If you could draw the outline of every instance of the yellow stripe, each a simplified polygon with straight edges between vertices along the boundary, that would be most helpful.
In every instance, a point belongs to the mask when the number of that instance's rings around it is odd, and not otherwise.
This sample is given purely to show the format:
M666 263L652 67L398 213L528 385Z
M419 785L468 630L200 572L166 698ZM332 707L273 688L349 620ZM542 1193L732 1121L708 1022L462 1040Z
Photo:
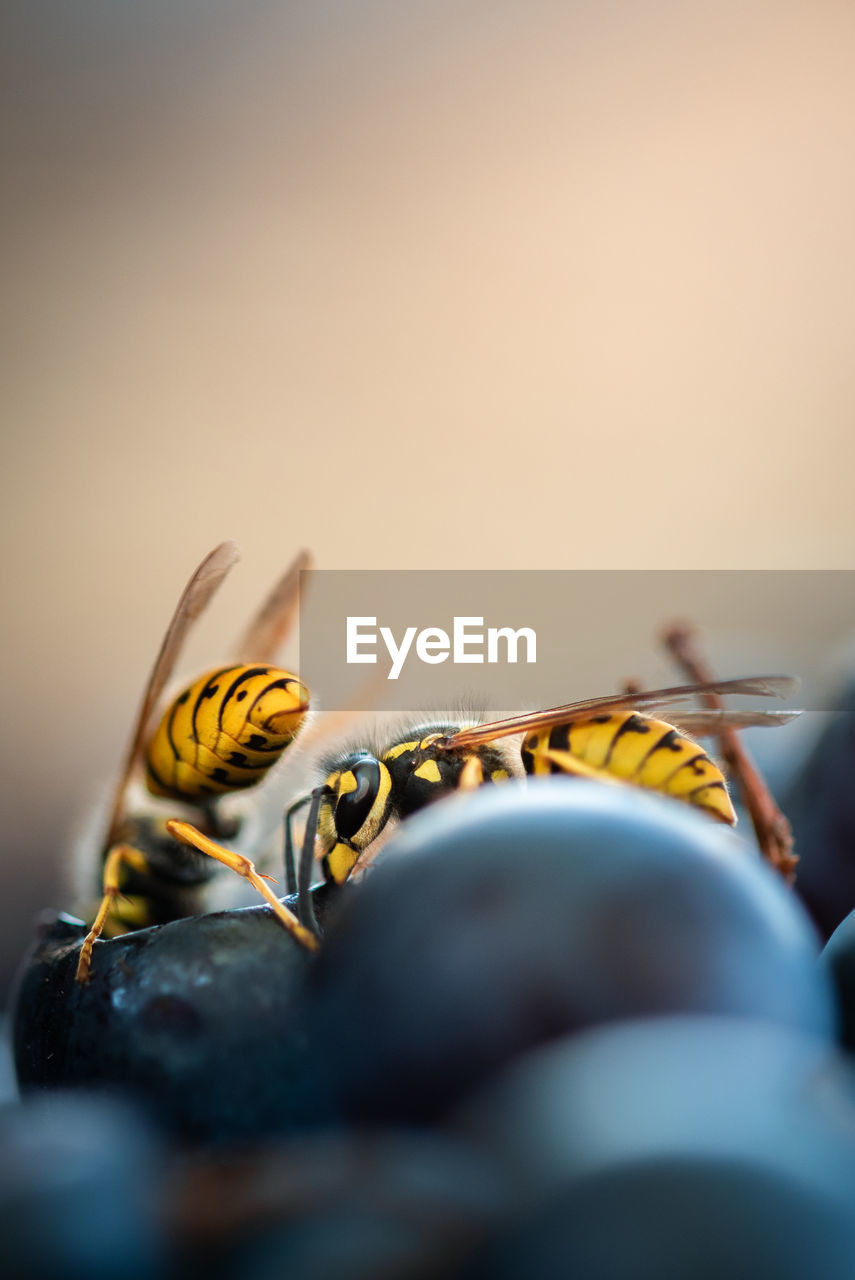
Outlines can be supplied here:
M643 760L635 779L640 785L657 790L667 790L670 779L687 763L697 756L700 750L697 743L679 734L669 725L664 722L652 719L648 721L654 728L654 736L650 738L651 745L672 733L676 734L668 746L653 746L647 758Z
M593 764L595 768L602 768L612 747L614 737L621 726L622 717L611 716L602 724L596 724L592 721L585 721L580 724L572 724L570 732L570 750L587 764Z
M689 760L680 767L666 783L663 788L669 794L680 797L685 796L703 786L724 781L722 773L714 763L704 754L693 760Z
M617 717L609 716L605 723L595 723L590 720L571 723L569 735L569 751L592 766L602 767L614 738L618 723Z
M326 865L329 877L335 884L342 884L346 881L357 858L357 852L342 843L337 842L326 858Z
M340 796L357 790L357 781L353 772L349 770L340 775L337 788L337 794Z
M415 750L420 743L414 740L397 744L386 751L382 758L385 761L393 761L406 752Z
M737 820L736 814L731 801L725 789L718 787L708 787L690 796L690 804L701 808L707 813L731 825L735 825Z

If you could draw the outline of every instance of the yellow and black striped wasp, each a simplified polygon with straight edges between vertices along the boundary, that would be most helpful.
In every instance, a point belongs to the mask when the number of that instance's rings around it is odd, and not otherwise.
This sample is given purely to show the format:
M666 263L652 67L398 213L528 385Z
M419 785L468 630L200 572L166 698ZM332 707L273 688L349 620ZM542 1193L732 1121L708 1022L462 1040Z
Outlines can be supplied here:
M296 676L270 663L292 626L298 605L301 572L309 566L307 553L300 553L261 606L238 645L235 660L203 674L173 697L153 731L150 726L187 635L238 558L236 546L229 541L215 548L196 569L179 600L149 678L114 794L102 856L102 900L82 947L77 970L77 981L86 981L90 972L94 945L103 930L119 933L193 914L201 905L200 891L216 868L209 858L170 836L164 816L159 818L149 802L135 807L127 802L136 774L143 772L148 794L184 804L203 831L221 840L236 834L220 813L219 799L260 783L299 732L309 709L309 692ZM273 894L248 858L224 850L219 859L248 879L270 901L283 923L308 947L315 941Z
M321 784L287 808L285 824L286 875L290 892L298 891L297 915L304 928L317 934L310 893L317 844L326 881L338 886L371 862L389 826L446 794L498 782L515 775L561 774L650 789L694 806L714 820L734 825L736 816L721 769L691 735L712 734L726 727L743 728L784 724L800 713L791 711L684 710L663 721L649 714L703 694L788 697L799 685L794 677L773 675L714 681L596 698L485 724L431 724L408 729L379 750L355 749L325 762ZM291 826L295 813L308 804L309 810L297 877ZM214 841L196 841L192 828L172 823L176 835L219 857ZM506 749L503 739L523 735L518 752Z

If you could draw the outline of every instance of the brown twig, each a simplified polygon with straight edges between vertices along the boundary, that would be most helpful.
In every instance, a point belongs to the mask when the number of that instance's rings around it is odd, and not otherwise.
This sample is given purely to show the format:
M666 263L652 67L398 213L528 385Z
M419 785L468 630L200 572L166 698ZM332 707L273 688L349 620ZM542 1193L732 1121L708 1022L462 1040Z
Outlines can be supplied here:
M754 828L759 847L765 859L779 872L788 884L793 884L798 857L793 851L793 838L789 822L778 807L765 782L741 741L738 730L723 726L718 735L721 752L728 770L737 781ZM699 653L696 630L686 624L673 624L663 635L665 645L691 681L701 683L715 679L715 675ZM722 698L716 694L705 694L703 700L708 708L722 708Z

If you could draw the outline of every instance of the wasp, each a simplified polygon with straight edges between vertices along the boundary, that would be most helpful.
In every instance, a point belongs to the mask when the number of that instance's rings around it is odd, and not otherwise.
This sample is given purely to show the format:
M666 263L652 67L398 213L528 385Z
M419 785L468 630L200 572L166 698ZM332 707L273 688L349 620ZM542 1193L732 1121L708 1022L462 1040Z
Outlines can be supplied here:
M209 858L175 839L150 804L135 808L128 804L128 793L137 774L143 773L148 794L186 805L199 828L220 840L235 835L235 828L221 814L219 799L257 785L298 735L309 709L309 692L297 676L270 663L292 626L298 605L300 574L309 564L307 553L300 553L262 605L237 647L236 660L202 674L170 701L153 729L154 716L189 632L238 558L236 545L227 541L213 550L196 569L179 600L151 671L113 796L106 837L102 847L102 900L80 954L76 978L83 983L90 975L94 945L103 930L116 934L193 914L199 908L200 890L217 868ZM250 881L272 904L284 925L308 947L315 941L274 895L249 859L230 851L219 858Z
M735 825L736 815L722 770L694 738L729 728L783 725L800 713L795 711L676 710L667 721L651 715L698 695L719 694L786 697L799 686L791 676L769 675L714 681L594 698L485 724L437 723L409 728L378 749L357 748L325 762L321 784L289 806L285 819L285 863L289 891L298 893L297 916L304 928L318 936L310 892L317 844L326 883L339 886L371 862L388 827L450 792L498 783L511 776L560 774L646 788L691 805L716 821ZM309 805L306 832L296 878L292 822L298 810ZM173 822L169 827L178 838L219 857L214 841L197 841L191 827ZM510 751L503 740L522 735L518 751Z

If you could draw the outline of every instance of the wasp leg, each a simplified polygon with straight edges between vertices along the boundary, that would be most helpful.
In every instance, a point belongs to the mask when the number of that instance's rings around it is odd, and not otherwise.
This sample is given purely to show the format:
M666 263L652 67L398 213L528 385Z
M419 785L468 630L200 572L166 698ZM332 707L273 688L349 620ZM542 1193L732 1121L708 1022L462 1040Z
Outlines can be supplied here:
M286 811L284 820L285 836L284 853L286 894L293 895L298 890L295 864L292 823L294 814L312 800L312 794L308 793L294 802Z
M94 943L99 937L120 890L121 868L126 865L143 874L148 871L148 864L143 854L129 845L119 845L111 849L104 863L103 878L103 897L94 922L82 945L76 973L76 981L82 983L88 981L91 971L91 963Z
M309 929L304 927L293 913L280 902L266 882L271 877L258 873L252 861L244 856L229 850L203 834L189 823L169 819L167 829L174 838L214 858L245 878L267 901L280 921L296 940L308 950L317 950L319 940Z
M458 785L458 790L465 791L475 789L484 782L484 775L483 764L479 756L474 755L469 757L463 767L459 776Z
M590 765L580 760L570 752L556 749L550 749L538 753L538 758L556 765L564 773L603 782L619 785L627 785L624 780L616 776L605 769Z

